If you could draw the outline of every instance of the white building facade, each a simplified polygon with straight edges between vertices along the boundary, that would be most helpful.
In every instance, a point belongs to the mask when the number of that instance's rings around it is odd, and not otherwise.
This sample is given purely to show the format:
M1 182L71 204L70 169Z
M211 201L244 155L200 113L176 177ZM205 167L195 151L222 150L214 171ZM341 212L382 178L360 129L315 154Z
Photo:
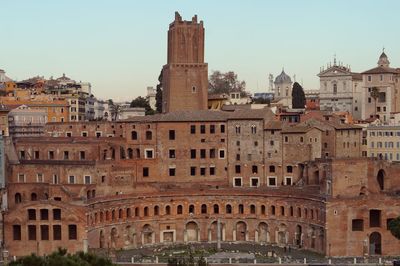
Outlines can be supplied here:
M352 72L349 66L345 66L341 64L337 64L335 58L333 65L328 65L326 70L324 67L317 76L320 78L320 87L319 91L320 107L321 110L332 111L342 111L351 113L355 119L361 119L362 91L362 76L358 73Z

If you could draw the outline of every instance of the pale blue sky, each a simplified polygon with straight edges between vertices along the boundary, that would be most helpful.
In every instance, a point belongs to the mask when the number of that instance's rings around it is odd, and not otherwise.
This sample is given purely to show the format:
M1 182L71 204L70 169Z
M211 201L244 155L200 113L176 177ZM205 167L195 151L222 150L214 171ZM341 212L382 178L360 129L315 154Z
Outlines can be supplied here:
M209 65L209 70L234 71L247 83L247 87L251 92L266 91L268 84L268 73L279 74L282 68L290 75L296 74L298 82L302 80L306 89L318 89L319 83L317 75L321 66L332 60L334 53L340 61L351 65L353 71L363 71L375 66L384 45L392 66L400 67L400 41L398 13L400 9L400 1L377 0L282 0L278 1L256 0L249 1L219 0L186 1L182 0L148 0L144 1L122 0L105 1L97 0L0 0L0 68L6 70L8 76L18 80L38 75L58 77L65 73L73 79L92 82L94 95L104 99L128 100L146 93L146 86L155 86L162 65L166 63L166 49L168 24L174 19L174 12L179 11L183 18L189 21L195 13L204 22L206 33L206 61Z

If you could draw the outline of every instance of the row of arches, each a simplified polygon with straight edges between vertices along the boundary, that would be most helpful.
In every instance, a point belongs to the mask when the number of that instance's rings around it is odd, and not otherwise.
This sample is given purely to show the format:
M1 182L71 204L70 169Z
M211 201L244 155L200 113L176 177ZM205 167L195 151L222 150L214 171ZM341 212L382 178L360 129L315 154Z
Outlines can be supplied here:
M323 221L323 215L321 215L321 210L317 208L306 208L298 206L286 206L282 205L278 206L274 205L256 204L236 204L232 203L222 204L221 203L207 204L191 204L187 205L183 204L178 204L174 206L168 205L161 206L157 205L151 206L132 207L124 208L119 208L108 210L101 210L90 213L88 219L88 223L93 225L98 223L113 222L134 218L142 219L141 218L161 216L180 215L185 215L189 216L198 215L208 215L212 214L217 215L259 215L264 216L296 217L304 220Z
M111 230L103 229L98 231L98 244L90 243L100 248L133 248L143 245L151 245L161 243L165 244L172 243L205 242L215 242L219 239L223 242L252 242L274 244L281 246L296 246L299 248L305 248L323 252L324 246L324 229L321 227L311 226L307 226L300 224L288 224L284 222L277 222L270 224L266 221L260 221L250 226L245 220L226 221L218 223L216 220L212 221L205 226L196 220L190 220L183 224L172 229L158 230L159 226L152 226L149 222L141 225L130 224L118 227L112 227Z

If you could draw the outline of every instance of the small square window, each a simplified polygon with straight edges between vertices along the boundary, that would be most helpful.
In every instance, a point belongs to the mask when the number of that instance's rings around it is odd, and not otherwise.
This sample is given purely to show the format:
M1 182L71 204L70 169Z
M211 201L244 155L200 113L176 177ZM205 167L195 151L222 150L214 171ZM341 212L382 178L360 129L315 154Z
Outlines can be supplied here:
M200 167L200 174L201 176L205 176L206 174L206 168L204 167Z
M174 168L169 168L169 176L175 176L176 172L176 169Z
M234 178L234 186L237 187L241 187L242 185L242 178L238 177Z
M268 186L276 187L277 185L277 178L275 177L268 177Z
M259 185L259 178L258 177L256 178L251 178L250 182L250 186L253 187L258 187Z

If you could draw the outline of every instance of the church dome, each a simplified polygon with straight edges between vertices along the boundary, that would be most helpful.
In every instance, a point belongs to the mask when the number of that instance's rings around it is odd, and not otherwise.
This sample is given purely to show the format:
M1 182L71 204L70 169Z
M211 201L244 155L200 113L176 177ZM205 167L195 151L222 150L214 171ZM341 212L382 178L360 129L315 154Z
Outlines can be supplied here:
M275 78L275 82L273 83L292 83L290 76L285 73L283 69L280 75L279 75Z

